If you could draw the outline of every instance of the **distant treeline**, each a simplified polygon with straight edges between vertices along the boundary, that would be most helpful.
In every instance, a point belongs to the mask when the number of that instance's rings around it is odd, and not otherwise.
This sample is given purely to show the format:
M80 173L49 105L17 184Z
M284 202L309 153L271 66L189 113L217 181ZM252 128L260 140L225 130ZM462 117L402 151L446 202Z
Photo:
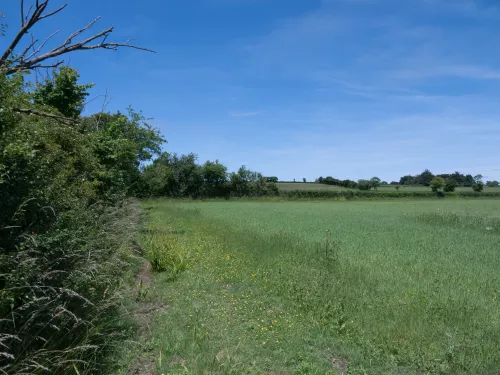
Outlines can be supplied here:
M371 190L367 191L355 190L312 190L299 189L295 190L281 190L279 193L280 197L291 199L323 199L346 200L369 199L410 199L421 198L425 199L434 198L477 198L481 197L500 198L500 191L495 191L482 192L472 191L442 192L441 191L435 192L431 190L427 191L400 191L396 190L390 191L379 191Z
M459 172L455 172L452 174L439 174L435 175L429 170L427 169L420 174L414 176L410 175L406 175L400 178L399 182L393 180L390 184L375 177L369 180L361 180L355 181L346 179L346 180L337 179L330 176L324 178L320 177L315 181L319 183L349 188L358 188L361 190L369 190L372 188L376 189L379 185L392 185L396 186L403 185L412 185L431 186L434 179L443 179L445 185L457 187L473 187L482 181L482 176L480 175L473 176L469 174L465 175ZM485 185L489 187L496 187L500 186L499 181L487 181Z

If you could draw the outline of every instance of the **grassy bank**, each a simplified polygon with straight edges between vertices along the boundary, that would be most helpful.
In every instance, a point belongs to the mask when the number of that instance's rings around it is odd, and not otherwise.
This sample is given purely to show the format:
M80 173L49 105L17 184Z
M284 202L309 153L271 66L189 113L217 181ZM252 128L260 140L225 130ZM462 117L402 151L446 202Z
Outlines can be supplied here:
M496 256L500 229L499 200L444 200L444 201L319 203L301 202L220 202L176 203L161 201L144 203L149 213L149 220L142 240L152 261L158 260L164 248L163 271L155 276L155 295L169 307L158 313L152 328L152 358L159 373L271 373L322 374L348 372L354 374L472 374L495 374L500 366L500 354L497 347L500 337L500 318L498 306L499 262Z

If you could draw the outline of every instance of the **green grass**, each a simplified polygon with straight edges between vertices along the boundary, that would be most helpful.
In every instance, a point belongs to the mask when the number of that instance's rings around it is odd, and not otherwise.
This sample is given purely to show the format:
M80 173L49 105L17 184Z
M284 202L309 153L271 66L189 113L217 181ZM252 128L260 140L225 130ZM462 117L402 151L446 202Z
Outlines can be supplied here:
M500 307L498 299L500 281L498 249L500 237L500 200L444 200L440 201L396 202L178 202L164 201L146 202L149 217L143 241L162 243L170 235L178 245L176 249L169 245L165 247L169 252L178 252L187 260L184 272L168 271L156 275L156 290L169 307L157 316L152 329L152 346L158 373L297 374L333 374L348 370L350 374L497 374L500 367Z

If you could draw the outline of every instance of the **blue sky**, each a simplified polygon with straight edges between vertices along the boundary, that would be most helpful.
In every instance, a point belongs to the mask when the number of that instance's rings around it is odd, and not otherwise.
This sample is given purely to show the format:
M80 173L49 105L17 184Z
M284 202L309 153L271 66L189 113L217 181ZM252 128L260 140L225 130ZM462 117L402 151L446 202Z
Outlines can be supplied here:
M137 39L136 43L158 51L152 54L132 50L83 52L72 55L69 62L81 72L82 82L94 82L93 97L108 93L111 99L108 110L124 109L129 105L144 112L169 140L164 150L181 153L196 152L201 161L218 159L232 170L244 164L267 175L275 175L282 179L313 179L321 175L355 179L376 176L386 180L396 180L404 174L416 174L427 168L440 173L450 172L481 173L489 179L500 179L500 2L493 0L134 0L111 1L99 0L69 0L69 8L34 31L43 36L59 28L62 36L98 16L103 16L94 30L115 25L114 40ZM18 0L8 0L1 6L12 34L18 22ZM89 104L88 111L101 109L102 97ZM52 0L54 8L64 2Z

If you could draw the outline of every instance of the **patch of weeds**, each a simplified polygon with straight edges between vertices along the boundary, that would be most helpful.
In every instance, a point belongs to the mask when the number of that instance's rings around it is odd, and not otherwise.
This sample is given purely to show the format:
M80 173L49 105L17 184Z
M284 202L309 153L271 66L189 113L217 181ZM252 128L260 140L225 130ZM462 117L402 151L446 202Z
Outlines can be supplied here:
M174 281L178 278L179 274L187 268L190 257L189 253L181 241L176 237L168 235L164 235L160 236L154 236L146 237L143 242L143 246L145 250L145 256L151 264L153 272L168 272L168 281Z

